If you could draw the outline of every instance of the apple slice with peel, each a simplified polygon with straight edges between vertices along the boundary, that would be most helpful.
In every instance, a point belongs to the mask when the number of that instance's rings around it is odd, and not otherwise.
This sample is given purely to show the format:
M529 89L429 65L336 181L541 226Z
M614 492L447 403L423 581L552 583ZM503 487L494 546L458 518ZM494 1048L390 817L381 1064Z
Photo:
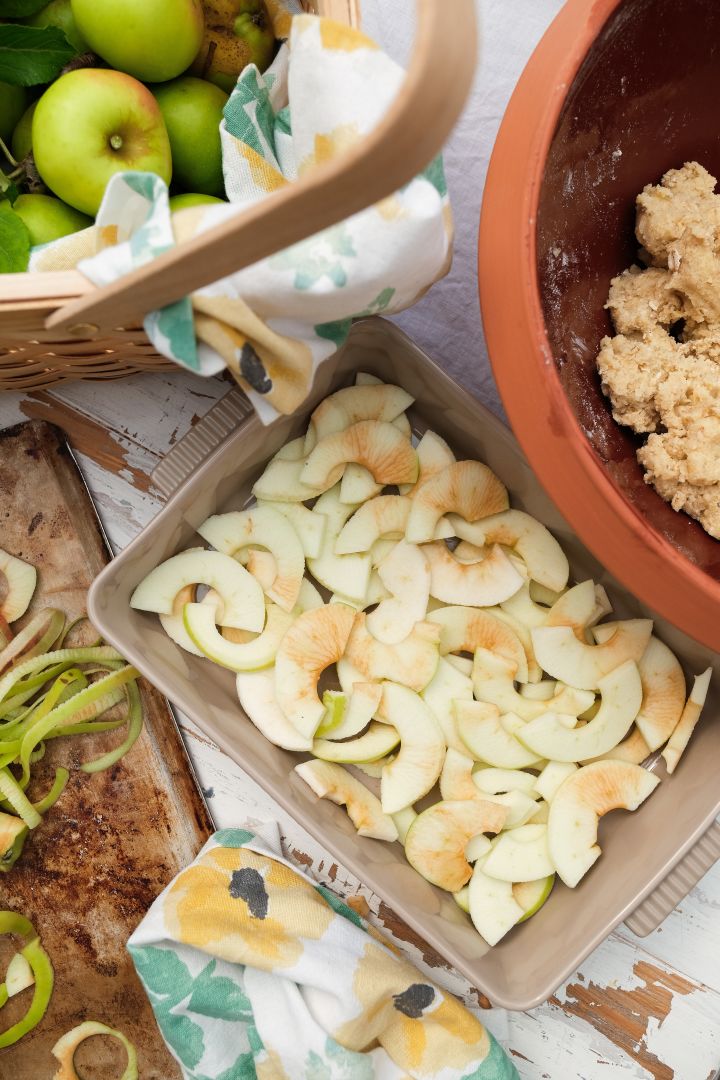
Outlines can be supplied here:
M130 606L136 609L171 615L175 598L186 585L204 584L216 590L224 602L221 625L260 633L265 623L265 604L262 590L257 582L240 563L228 555L218 551L195 549L180 553L163 562L150 572L136 588L130 600Z
M591 580L587 580L566 591L552 606L546 614L545 626L570 626L581 642L586 642L586 630L612 609L605 590Z
M322 494L311 512L321 514L326 518L326 527L322 546L319 556L314 559L308 559L308 568L317 581L331 591L354 601L364 602L367 594L372 559L366 554L335 555L335 546L338 535L353 511L353 507L340 503L339 485Z
M468 903L470 918L477 931L491 947L496 944L522 919L524 911L513 895L513 887L511 883L495 879L484 873L484 860L480 859L475 865L468 887Z
M524 912L518 923L524 922L531 917L540 909L551 894L555 881L555 874L553 873L545 877L534 881L514 883L512 888L513 896Z
M668 740L679 720L685 704L686 684L683 670L674 654L663 642L653 636L638 663L643 695L641 707L635 722L650 750L656 750ZM600 645L614 634L614 625L610 623L593 628L593 636Z
M489 516L483 515L481 520L468 519L465 515L451 519L456 535L480 547L498 543L514 549L526 564L529 577L558 592L566 587L569 575L569 563L559 544L546 527L530 515L516 509L505 509L501 512Z
M465 652L474 653L479 649L486 649L506 659L513 667L513 677L521 682L527 682L528 671L526 653L517 635L507 624L493 614L481 610L457 606L450 606L428 613L428 620L440 627L440 651L442 655L453 652Z
M498 794L515 790L519 790L538 798L539 794L536 789L536 782L538 778L533 774L522 770L491 768L480 769L474 774L473 783L480 792L487 794Z
M641 767L622 761L607 760L584 765L562 783L550 805L547 837L550 857L563 883L574 888L600 856L602 850L597 843L598 819L609 811L620 808L635 810L652 792L659 783L659 778Z
M461 753L453 748L448 747L439 780L440 793L443 800L462 800L475 799L479 797L479 790L475 785L473 777L474 760L465 753Z
M396 728L400 736L400 749L394 761L383 769L381 781L381 802L385 813L394 813L415 802L430 791L440 776L445 754L445 743L438 724L427 706L418 695L407 687L393 682L385 682L378 717Z
M467 914L469 914L469 888L467 885L452 895L459 907Z
M276 564L277 574L267 594L269 598L286 612L290 612L296 604L305 568L305 558L301 542L295 529L286 517L269 506L255 507L250 509L211 516L197 528L198 533L217 550L233 556L250 546L266 548L273 556Z
M346 657L360 672L365 681L392 680L418 692L423 690L434 676L438 662L438 630L435 625L426 621L417 623L408 637L397 644L391 645L379 641L367 630L365 613L361 612L357 614L346 648Z
M430 570L430 592L436 598L450 604L460 604L483 607L492 606L506 599L519 589L523 580L500 547L496 545L482 561L469 563L460 562L443 541L434 541L423 546Z
M313 743L312 752L319 759L341 763L355 764L375 761L391 753L399 744L400 738L396 730L390 725L373 721L365 732L357 737L340 742L316 738Z
M579 689L596 690L603 677L628 660L639 662L649 642L652 630L652 621L646 618L615 622L615 633L601 645L589 645L578 640L570 626L548 626L535 629L531 632L535 654L540 665L549 675Z
M528 748L543 757L557 761L576 762L596 757L609 751L620 742L629 730L638 713L642 700L642 688L637 664L630 659L599 680L602 703L595 717L583 726L577 725L577 718L554 712L548 712L527 723L518 736Z
M400 487L401 494L414 494L425 482L448 466L455 463L456 458L449 446L436 432L429 429L421 436L416 449L418 455L419 471L418 479L414 485L404 485Z
M483 833L479 833L471 838L468 842L465 849L465 857L469 863L474 863L488 854L492 847L492 842ZM503 813L508 814L496 801L493 805L497 806Z
M400 842L404 845L410 827L418 815L413 806L408 806L392 814L391 816L396 826Z
M244 643L236 643L228 640L218 631L216 623L217 611L204 603L187 603L183 610L184 626L190 638L206 657L220 665L236 672L257 670L273 664L279 647L286 633L294 623L294 616L274 604L268 606L265 627L258 636Z
M483 865L483 871L486 875L512 883L534 880L552 875L555 869L548 852L547 832L548 826L543 824L525 824L505 833L497 839Z
M466 754L467 750L457 731L453 702L457 700L473 701L473 689L472 680L453 667L448 658L440 657L438 661L437 667L432 679L422 691L421 696L436 718L445 737L446 745L462 755ZM463 796L451 796L458 799Z
M465 885L472 875L472 869L465 855L466 845L477 835L487 833L498 833L502 827L506 816L504 810L496 805L478 799L469 801L439 801L418 815L408 830L405 843L406 857L415 870L434 885L455 893Z
M275 687L277 701L286 716L302 734L309 737L314 735L325 715L325 707L317 695L317 684L322 671L343 656L352 628L355 614L351 608L335 603L304 612L286 632L278 649L275 664Z
M0 613L6 622L11 623L21 617L27 610L35 590L37 579L37 572L34 566L0 549Z
M382 684L358 681L354 683L351 693L342 693L346 704L340 720L332 728L325 729L325 720L318 730L318 734L333 740L349 739L357 735L367 727L379 707L382 695Z
M301 735L298 731L288 720L278 704L275 695L275 678L274 669L269 668L263 670L238 674L236 684L240 705L250 720L270 742L285 749L298 752L309 751L312 745L312 738Z
M577 771L578 766L573 762L556 761L550 760L544 767L540 774L535 780L535 790L546 802L551 803L560 786L566 779Z
M347 772L341 765L316 759L301 763L295 767L295 771L320 798L327 798L339 805L344 805L351 821L360 835L392 842L398 839L397 829L391 817L383 811L379 801L358 779Z
M341 502L355 506L379 495L382 490L383 485L376 482L372 474L365 467L354 462L350 462L346 466L341 478L339 498Z
M315 409L310 419L312 446L327 436L341 432L361 421L376 421L391 422L407 410L415 400L406 391L392 384L377 383L366 385L357 385L339 390L325 398ZM305 452L312 448L308 446L306 441Z
M550 609L534 601L530 595L530 582L526 579L517 591L510 597L499 604L502 610L511 615L518 621L524 624L529 630L546 624L547 615Z
M164 630L173 641L190 654L202 657L206 655L193 642L185 628L183 618L183 610L185 605L195 601L196 591L195 585L189 585L181 589L174 599L171 615L159 613L159 620Z
M430 572L424 550L401 540L380 564L377 571L383 585L390 593L390 597L381 601L376 609L367 615L366 623L368 631L381 642L392 645L398 644L407 638L417 623L423 621L426 612L430 586Z
M503 657L493 654L489 649L478 649L475 653L473 664L473 683L475 695L479 700L497 706L501 713L513 713L526 721L532 720L550 710L564 714L576 716L588 709L594 703L594 694L589 691L580 691L557 684L557 693L547 700L535 700L520 693L515 688L513 678L513 664Z
M433 540L438 520L447 513L455 513L465 520L471 522L506 509L508 505L507 490L494 473L485 465L477 461L467 460L453 463L424 482L415 492L406 530L407 542L421 543Z
M9 962L5 978L5 987L8 999L14 997L35 983L35 978L30 964L22 953L16 953Z
M543 758L527 748L518 738L518 733L524 729L526 723L512 713L502 716L496 707L482 702L456 701L455 708L457 725L460 736L474 757L498 768L527 768L535 765Z
M354 462L365 467L377 483L383 486L412 482L417 478L418 468L417 455L410 441L390 423L364 419L341 431L326 436L319 440L306 459L302 474L302 483L325 490L333 486L341 478L347 463Z
M327 522L321 513L315 512L299 502L276 501L272 502L257 500L258 507L270 507L283 515L293 527L301 543L306 558L316 558L320 553Z
M322 701L325 708L325 714L315 734L315 739L323 738L334 729L342 725L347 708L348 702L347 696L342 691L327 689L323 692Z
M695 677L693 687L679 721L662 753L668 773L672 774L675 770L679 761L687 746L700 717L707 695L712 674L712 669L708 668L701 674Z

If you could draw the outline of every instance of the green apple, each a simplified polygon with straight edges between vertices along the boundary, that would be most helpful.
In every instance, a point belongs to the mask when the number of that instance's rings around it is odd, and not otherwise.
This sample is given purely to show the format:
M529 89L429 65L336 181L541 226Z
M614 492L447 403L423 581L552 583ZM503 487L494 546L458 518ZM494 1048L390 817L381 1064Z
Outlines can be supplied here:
M0 82L0 138L4 141L8 139L26 107L26 90L22 87Z
M197 78L186 76L153 88L153 92L162 112L170 141L174 181L181 187L207 195L219 195L224 193L221 146L219 127L223 117L223 109L228 96L215 85Z
M154 172L169 184L172 170L169 140L160 109L150 91L134 78L121 72L102 69L84 68L67 73L50 85L38 102L32 124L32 139L35 162L41 177L54 194L80 211L94 216L99 208L107 183L114 174L127 170Z
M204 17L200 0L72 0L72 13L79 30L92 49L114 68L144 81L162 82L176 77L190 66L203 43Z
M88 52L89 45L78 29L72 11L71 0L50 0L49 4L30 18L25 20L27 25L40 28L51 26L59 28L65 35L70 45L80 53Z
M21 161L32 151L32 124L37 102L33 102L25 111L17 123L12 133L11 148L13 156L17 161Z
M514 900L524 909L524 914L517 922L522 923L534 915L543 905L552 891L555 881L555 873L543 878L528 882L515 883L512 887Z
M74 209L55 197L39 194L23 194L18 197L13 205L13 209L24 222L28 229L32 246L44 244L85 228L92 224L92 219Z
M253 63L263 72L273 59L275 40L272 27L263 0L204 0L205 20L204 40L191 69L192 73L208 80L229 93L235 86L239 74L249 64Z
M212 196L199 193L183 193L172 196L169 200L169 204L171 212L175 212L193 206L225 202L225 200Z

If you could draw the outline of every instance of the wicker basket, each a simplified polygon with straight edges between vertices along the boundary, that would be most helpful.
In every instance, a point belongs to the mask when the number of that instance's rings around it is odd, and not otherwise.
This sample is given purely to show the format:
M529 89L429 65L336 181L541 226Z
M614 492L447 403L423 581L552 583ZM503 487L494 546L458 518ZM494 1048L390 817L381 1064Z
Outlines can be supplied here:
M415 49L405 83L382 123L355 148L297 182L279 190L226 225L218 226L175 248L110 285L98 289L76 271L49 273L0 275L0 390L37 389L77 378L117 378L140 372L176 369L175 365L156 352L141 327L143 316L207 284L301 240L377 202L408 182L439 150L459 114L471 84L475 60L475 27L474 0L453 0L453 19L449 21L443 5L434 0L418 0L419 18ZM353 25L358 24L358 0L303 0L306 8ZM442 39L444 64L435 63L436 42Z

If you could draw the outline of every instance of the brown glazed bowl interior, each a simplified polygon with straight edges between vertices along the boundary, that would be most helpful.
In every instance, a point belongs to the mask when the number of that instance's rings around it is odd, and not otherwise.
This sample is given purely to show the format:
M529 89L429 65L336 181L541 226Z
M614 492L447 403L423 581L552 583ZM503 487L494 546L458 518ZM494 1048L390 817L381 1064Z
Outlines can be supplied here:
M635 455L638 438L615 423L601 387L594 363L602 337L613 330L605 305L611 278L638 260L634 232L635 198L647 183L658 182L665 171L693 159L720 177L720 124L716 116L720 93L720 4L713 0L570 0L547 32L523 74L504 119L489 170L481 222L480 287L484 321L494 373L512 426L542 483L585 542L617 577L657 611L712 648L720 650L720 545L687 515L673 511L645 482Z

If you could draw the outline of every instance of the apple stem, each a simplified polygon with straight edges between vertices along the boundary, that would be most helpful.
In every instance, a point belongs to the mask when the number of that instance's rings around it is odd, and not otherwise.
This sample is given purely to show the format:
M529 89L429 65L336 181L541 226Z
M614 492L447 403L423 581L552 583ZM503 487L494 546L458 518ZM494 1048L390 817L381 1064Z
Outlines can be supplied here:
M18 162L14 158L4 141L0 137L0 148L4 154L10 164L14 168L18 168Z

